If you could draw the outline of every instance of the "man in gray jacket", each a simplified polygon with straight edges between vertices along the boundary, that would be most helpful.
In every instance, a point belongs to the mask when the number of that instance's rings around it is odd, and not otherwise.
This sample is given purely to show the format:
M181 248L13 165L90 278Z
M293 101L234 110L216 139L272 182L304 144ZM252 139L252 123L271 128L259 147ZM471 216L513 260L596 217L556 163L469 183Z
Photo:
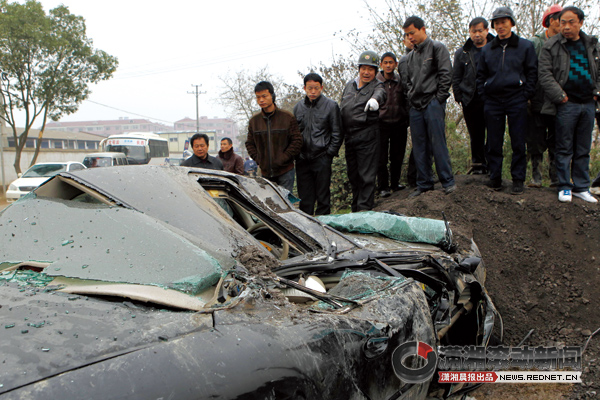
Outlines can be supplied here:
M574 196L591 203L599 201L589 193L590 180L589 175L589 167L591 143L595 112L595 102L600 98L600 71L598 38L586 35L581 29L584 18L583 11L575 7L565 7L560 16L561 33L552 37L544 44L540 57L539 78L545 94L545 101L541 113L556 114L556 164L559 190L558 199L562 202L570 202Z
M555 162L555 119L553 115L544 115L540 113L544 102L544 91L538 79L534 96L531 100L528 115L528 130L526 136L527 159L531 161L532 180L527 186L537 188L542 188L542 175L540 170L540 166L543 160L543 153L548 150L549 171L549 175L551 182L551 186L557 186L557 180ZM560 22L559 17L563 7L555 3L547 9L542 18L542 25L546 30L536 35L530 39L534 46L538 60L540 55L542 47L547 40L560 32Z
M379 106L384 104L387 98L383 83L375 79L379 66L379 57L374 51L365 51L358 58L359 76L355 79L348 82L343 92L341 103L342 130L346 143L345 147L348 176L353 191L352 212L371 210L374 206L375 184L378 169L379 153Z
M408 98L410 106L410 125L414 156L417 169L417 188L410 196L415 197L434 188L433 175L431 165L431 156L433 155L437 173L446 194L452 193L456 189L445 134L445 108L452 80L452 69L448 50L442 43L428 38L423 20L416 16L411 16L405 21L403 28L410 42L414 45L414 50L407 55L406 63Z

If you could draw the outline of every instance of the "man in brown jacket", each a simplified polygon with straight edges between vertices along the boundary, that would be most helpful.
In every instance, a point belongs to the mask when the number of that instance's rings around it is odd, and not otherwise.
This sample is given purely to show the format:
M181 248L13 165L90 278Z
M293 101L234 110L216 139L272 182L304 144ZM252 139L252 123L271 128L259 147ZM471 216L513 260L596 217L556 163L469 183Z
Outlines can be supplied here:
M234 153L232 141L229 137L226 137L221 140L221 149L218 154L218 158L222 161L224 171L235 173L240 175L244 175L244 161L241 156Z
M249 155L258 163L263 177L282 186L292 192L295 178L294 159L301 152L303 138L298 126L296 119L292 113L278 108L275 104L275 95L273 85L266 81L261 81L255 87L256 100L262 110L250 119L249 123L247 140L245 144Z

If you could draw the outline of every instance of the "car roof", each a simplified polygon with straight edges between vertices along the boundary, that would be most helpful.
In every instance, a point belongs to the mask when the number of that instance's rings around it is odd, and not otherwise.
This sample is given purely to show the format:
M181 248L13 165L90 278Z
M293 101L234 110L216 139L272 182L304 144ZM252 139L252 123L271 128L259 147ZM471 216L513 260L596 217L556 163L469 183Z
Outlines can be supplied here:
M126 157L126 155L124 153L120 152L99 152L95 153L90 153L86 154L86 157Z

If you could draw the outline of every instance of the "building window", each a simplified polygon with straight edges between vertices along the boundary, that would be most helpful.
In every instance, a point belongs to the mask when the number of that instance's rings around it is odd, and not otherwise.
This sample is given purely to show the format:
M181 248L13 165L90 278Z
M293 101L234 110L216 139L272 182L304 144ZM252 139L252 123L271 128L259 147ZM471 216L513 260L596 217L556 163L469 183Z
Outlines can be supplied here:
M47 149L50 148L50 140L48 139L42 139L41 148Z
M85 141L83 141L79 140L78 142L77 140L77 148L80 149L86 149L86 145Z
M53 148L58 149L62 149L63 147L63 142L60 140L53 140Z

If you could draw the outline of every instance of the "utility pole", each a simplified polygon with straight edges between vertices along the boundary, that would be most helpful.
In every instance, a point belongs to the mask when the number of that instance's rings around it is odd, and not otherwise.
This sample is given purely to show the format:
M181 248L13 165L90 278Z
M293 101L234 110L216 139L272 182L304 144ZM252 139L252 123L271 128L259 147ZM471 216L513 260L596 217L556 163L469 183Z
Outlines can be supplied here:
M205 94L206 92L207 91L201 92L199 91L199 87L203 86L201 85L193 85L193 84L190 86L195 87L195 92L186 92L189 94L195 94L196 98L196 133L199 133L199 113L198 102L198 98L200 94Z

